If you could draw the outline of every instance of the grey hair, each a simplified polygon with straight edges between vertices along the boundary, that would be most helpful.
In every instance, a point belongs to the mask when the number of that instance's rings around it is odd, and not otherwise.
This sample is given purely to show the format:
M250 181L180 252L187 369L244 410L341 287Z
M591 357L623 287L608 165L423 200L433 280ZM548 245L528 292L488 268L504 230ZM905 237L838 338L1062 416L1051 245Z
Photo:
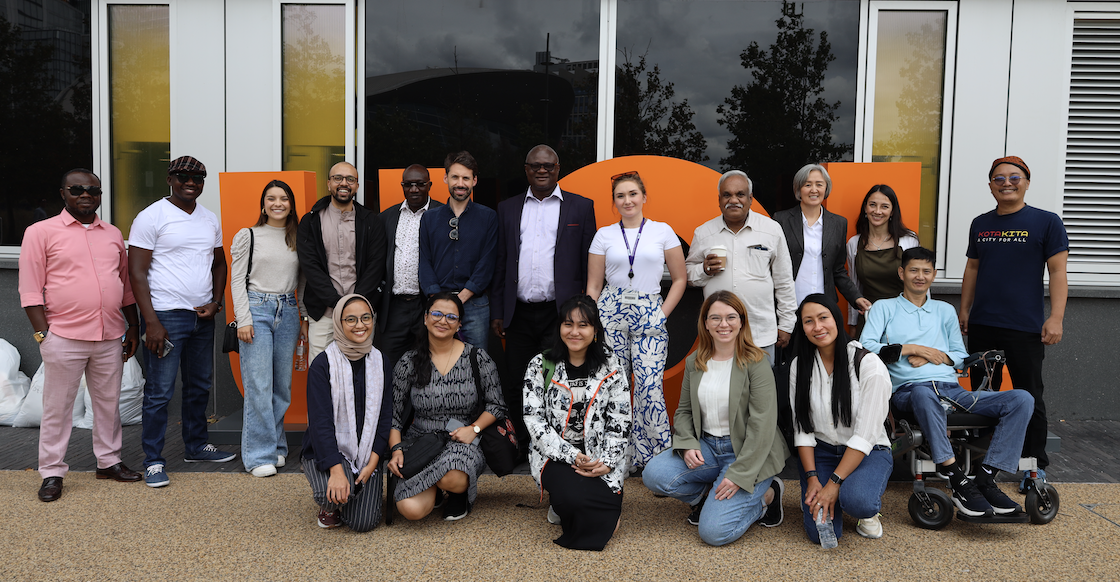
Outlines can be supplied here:
M814 171L820 172L825 180L826 186L824 198L827 199L830 194L832 187L832 181L827 171L822 165L816 164L807 164L800 169L796 174L793 181L793 190L795 198L800 202L800 190L809 180L809 175Z
M740 170L731 170L721 175L717 187L722 193L722 187L726 179L733 176L737 176L741 177L747 181L749 191L748 193L753 195L753 183L746 173Z

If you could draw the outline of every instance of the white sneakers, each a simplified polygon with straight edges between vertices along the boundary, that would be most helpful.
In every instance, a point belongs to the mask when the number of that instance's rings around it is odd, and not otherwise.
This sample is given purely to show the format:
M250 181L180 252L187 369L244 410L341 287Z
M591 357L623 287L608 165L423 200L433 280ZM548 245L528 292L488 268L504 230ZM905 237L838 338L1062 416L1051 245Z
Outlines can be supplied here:
M547 519L548 523L552 524L557 525L561 524L561 520L560 516L556 513L551 505L550 505L548 509Z
M251 475L255 477L267 477L275 475L277 472L276 466L270 464L266 464L257 467L250 471Z
M865 538L876 539L883 537L883 528L880 519L882 514L876 514L875 516L858 520L857 525L857 533Z
M278 455L277 460L277 462L275 466L277 468L283 468L286 464L286 457L283 455Z

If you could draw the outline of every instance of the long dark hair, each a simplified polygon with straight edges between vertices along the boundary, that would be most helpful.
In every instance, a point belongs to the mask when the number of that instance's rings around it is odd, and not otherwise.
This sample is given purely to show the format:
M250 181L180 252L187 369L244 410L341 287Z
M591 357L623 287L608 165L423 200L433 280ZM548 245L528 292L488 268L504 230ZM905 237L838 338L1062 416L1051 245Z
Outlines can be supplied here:
M896 193L889 185L880 184L871 187L861 203L859 215L856 222L856 231L860 238L860 249L865 248L869 241L869 233L870 227L866 212L866 206L871 195L879 193L885 196L889 201L892 207L891 213L888 219L887 230L897 247L903 237L908 235L916 238L916 233L905 226L902 220L901 211Z
M811 416L811 407L810 388L817 347L808 340L802 321L804 305L811 303L819 304L830 311L836 324L837 336L834 346L832 393L831 411L834 423L851 426L852 417L851 390L848 367L847 347L851 340L844 329L843 321L839 307L824 294L816 293L806 297L798 308L792 337L794 353L797 359L796 363L797 379L794 387L795 393L794 412L796 424L802 432L811 434L815 431Z
M428 331L425 329L416 334L412 364L412 388L422 388L430 382L432 364L429 335ZM455 304L461 319L463 312L463 304L457 293L450 291L442 291L429 297L425 304L423 313L427 316L435 302L442 300L449 301Z
M582 318L593 326L596 340L589 347L586 354L586 362L589 374L593 375L608 364L609 358L606 346L605 331L599 315L596 303L587 295L578 295L569 299L562 304L559 311L560 315L552 346L545 352L545 357L555 362L568 361L569 353L561 335L561 325L565 322L573 321L572 312L578 311Z
M298 216L296 208L296 202L294 194L291 188L284 181L278 180L272 180L263 188L260 200L260 207L262 211L258 218L258 220L254 226L261 226L267 223L268 217L264 210L265 202L265 198L267 191L274 187L282 189L287 195L290 206L290 210L285 223L285 241L291 251L295 251L296 247L296 242L298 222Z

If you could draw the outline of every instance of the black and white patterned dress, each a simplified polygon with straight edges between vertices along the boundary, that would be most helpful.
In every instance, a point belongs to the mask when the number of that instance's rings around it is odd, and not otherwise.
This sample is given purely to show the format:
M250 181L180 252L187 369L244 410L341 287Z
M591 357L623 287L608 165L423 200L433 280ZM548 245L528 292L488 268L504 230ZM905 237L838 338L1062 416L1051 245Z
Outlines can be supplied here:
M405 353L394 368L394 412L392 428L401 432L406 399L411 397L414 410L414 421L403 437L407 439L422 432L447 432L447 422L454 417L466 426L477 420L473 415L477 404L477 395L470 358L473 346L466 344L461 355L445 376L429 361L431 375L429 383L423 387L412 386L414 349ZM467 474L470 481L467 498L473 504L477 495L477 476L485 468L485 460L480 445L449 441L442 454L418 474L410 479L399 481L395 491L395 500L400 501L414 496L433 486L450 470L458 470ZM499 378L494 362L484 350L478 349L477 361L486 402L485 410L496 417L506 417L506 411Z

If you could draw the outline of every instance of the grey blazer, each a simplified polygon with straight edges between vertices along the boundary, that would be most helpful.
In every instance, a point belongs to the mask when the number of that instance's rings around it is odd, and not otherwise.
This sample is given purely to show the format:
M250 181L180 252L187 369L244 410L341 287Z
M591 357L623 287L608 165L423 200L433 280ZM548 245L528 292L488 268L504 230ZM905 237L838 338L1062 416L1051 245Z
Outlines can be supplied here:
M822 240L822 257L824 277L824 293L834 302L838 302L837 289L851 305L863 296L856 285L849 276L845 267L846 256L847 221L845 217L830 212L822 208L823 233ZM787 242L792 262L794 279L796 279L804 254L804 240L803 221L800 206L776 212L772 218L781 225Z

